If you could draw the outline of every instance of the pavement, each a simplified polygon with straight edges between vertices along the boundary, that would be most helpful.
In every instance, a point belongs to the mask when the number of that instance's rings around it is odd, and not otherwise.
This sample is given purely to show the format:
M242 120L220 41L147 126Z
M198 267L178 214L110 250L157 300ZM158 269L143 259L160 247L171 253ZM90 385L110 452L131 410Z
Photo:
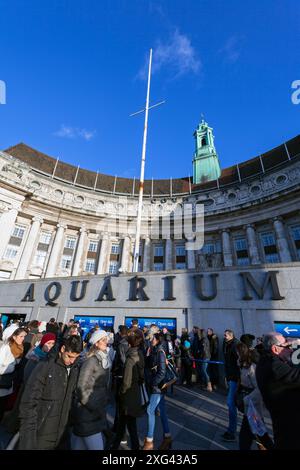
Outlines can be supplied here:
M169 420L170 430L173 439L172 450L238 450L238 433L236 442L227 442L222 439L222 434L227 430L228 422L228 409L226 403L226 393L224 390L211 392L204 391L195 383L192 387L181 386L174 386L172 395L169 391L166 397L166 407ZM156 416L156 422L154 444L154 448L158 449L163 437L163 433L160 418ZM145 415L138 419L138 432L142 445L147 429L147 416ZM272 435L271 421L269 417L266 417L266 424L269 431ZM113 424L113 409L110 409L108 415L109 422ZM242 419L242 414L238 412L238 431L240 427ZM121 445L121 449L130 449L125 445ZM254 442L252 448L257 449Z

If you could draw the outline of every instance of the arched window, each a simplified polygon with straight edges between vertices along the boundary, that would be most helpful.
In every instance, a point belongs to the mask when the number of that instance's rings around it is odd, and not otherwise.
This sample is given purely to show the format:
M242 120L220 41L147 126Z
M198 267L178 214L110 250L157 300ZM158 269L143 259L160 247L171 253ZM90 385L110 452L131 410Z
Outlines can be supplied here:
M207 137L203 137L201 143L201 145L202 147L207 145L206 138Z

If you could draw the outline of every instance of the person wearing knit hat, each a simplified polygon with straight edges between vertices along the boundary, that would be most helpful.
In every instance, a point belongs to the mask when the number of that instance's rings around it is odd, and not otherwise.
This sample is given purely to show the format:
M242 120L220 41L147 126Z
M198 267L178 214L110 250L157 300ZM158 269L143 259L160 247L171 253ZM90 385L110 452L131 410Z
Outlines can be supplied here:
M107 338L108 340L108 333L105 331L100 329L95 331L94 332L91 337L89 341L91 345L95 345L96 343L104 338Z
M56 340L56 336L52 333L45 333L42 338L39 345L29 352L26 357L28 360L24 370L24 383L26 383L33 370L40 360L46 360L51 350L55 344Z
M19 327L19 324L17 323L13 323L7 327L4 331L2 337L3 342L6 343L7 343L9 339L13 334Z
M93 332L89 341L91 345L86 357L81 366L78 379L75 397L76 401L73 408L73 428L71 436L71 450L104 450L103 433L107 430L106 409L108 402L110 393L110 380L112 364L112 359L108 345L108 335L106 331L100 329Z

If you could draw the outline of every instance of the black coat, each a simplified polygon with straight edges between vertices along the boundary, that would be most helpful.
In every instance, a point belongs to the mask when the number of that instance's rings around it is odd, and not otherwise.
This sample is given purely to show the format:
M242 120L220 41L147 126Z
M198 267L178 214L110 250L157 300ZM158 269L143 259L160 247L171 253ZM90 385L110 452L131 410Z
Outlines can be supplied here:
M106 414L106 407L108 403L109 395L108 387L110 371L103 368L101 356L97 353L84 361L81 366L76 391L76 396L73 409L72 418L74 426L73 431L75 435L84 437L102 432L107 427Z
M55 449L58 445L68 425L72 400L75 389L79 371L76 363L70 368L69 375L67 368L59 357L39 362L30 376L24 390L20 404L20 438L19 449L24 450L36 449L39 450L48 450Z
M161 393L160 387L163 385L166 373L166 355L163 349L162 345L158 345L151 350L150 355L146 359L146 366L149 372L147 375L149 381L150 393Z
M195 359L199 359L200 357L200 350L201 348L200 343L200 339L198 335L198 333L194 333L194 335L191 344L191 352L193 356Z
M207 337L209 341L210 345L211 360L216 360L218 359L219 349L219 340L217 335L213 334L214 335L208 335Z
M228 342L224 341L223 346L224 360L225 370L225 374L227 381L238 381L240 377L240 369L237 362L238 356L236 351L236 347L238 343L238 339L234 338Z
M128 348L124 369L124 374L119 396L121 413L133 417L140 417L143 413L143 409L141 403L140 383L141 385L144 381L144 358L142 352L136 347Z
M123 375L125 362L126 360L126 354L129 348L129 345L126 337L121 337L121 338L116 349L116 354L114 362L114 375L117 376L122 377Z
M270 353L263 353L256 367L256 379L265 404L271 415L273 427L275 448L280 449L300 449L300 443L299 431L300 411L300 368L283 362L279 357Z

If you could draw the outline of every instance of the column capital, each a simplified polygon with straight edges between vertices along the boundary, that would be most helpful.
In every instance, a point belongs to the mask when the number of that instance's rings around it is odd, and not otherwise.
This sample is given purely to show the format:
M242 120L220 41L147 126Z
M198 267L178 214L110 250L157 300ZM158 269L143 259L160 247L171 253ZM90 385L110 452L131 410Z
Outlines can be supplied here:
M253 229L254 231L256 228L254 223L249 223L244 225L243 224L243 229L246 230L249 228Z
M218 233L222 235L224 233L230 234L230 232L231 232L229 228L223 228L219 230Z
M5 212L9 211L12 208L10 204L4 201L0 201L0 211Z
M61 221L57 223L57 226L56 224L57 229L60 228L66 229L67 227L67 223L63 221Z
M102 239L104 238L108 239L109 237L109 233L107 232L102 231L101 230L100 235Z
M87 228L85 224L84 224L81 226L80 227L78 231L81 235L81 233L86 233L88 232Z
M37 215L32 218L32 222L39 222L37 223L41 224L45 221L44 220L41 216Z
M283 222L283 217L281 216L276 216L271 219L273 223L277 221Z

